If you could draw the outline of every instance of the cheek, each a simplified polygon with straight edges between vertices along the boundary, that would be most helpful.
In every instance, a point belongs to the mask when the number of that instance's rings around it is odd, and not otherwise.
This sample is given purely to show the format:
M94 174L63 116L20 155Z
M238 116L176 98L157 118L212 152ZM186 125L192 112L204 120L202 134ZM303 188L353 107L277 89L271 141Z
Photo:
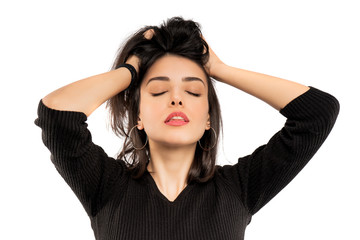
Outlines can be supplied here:
M150 99L145 98L141 100L140 105L140 117L144 124L145 125L152 125L161 122L162 115L165 111L164 107L163 105L153 101Z
M206 100L195 103L192 103L191 109L191 113L194 118L196 118L196 120L202 122L206 122L208 119L209 107L207 99Z

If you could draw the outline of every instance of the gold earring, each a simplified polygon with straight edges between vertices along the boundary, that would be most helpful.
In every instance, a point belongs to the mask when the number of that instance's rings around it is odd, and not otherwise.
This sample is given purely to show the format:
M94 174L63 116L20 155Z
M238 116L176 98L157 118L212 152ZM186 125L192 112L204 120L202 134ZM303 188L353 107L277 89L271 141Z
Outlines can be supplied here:
M141 149L145 148L146 145L148 141L148 137L146 135L146 141L144 145L142 147L138 148L135 147L134 142L133 142L131 137L131 133L136 126L137 128L137 125L133 126L135 127L132 127L128 135L125 140L126 143L127 137L131 138L130 139L131 144L132 143L134 149L137 150L143 150Z
M198 141L200 148L204 150L204 151L208 151L214 148L217 142L217 135L213 127L210 127L214 133L215 137L215 139L214 144L210 147L212 148L203 148L200 142L200 140L198 140Z

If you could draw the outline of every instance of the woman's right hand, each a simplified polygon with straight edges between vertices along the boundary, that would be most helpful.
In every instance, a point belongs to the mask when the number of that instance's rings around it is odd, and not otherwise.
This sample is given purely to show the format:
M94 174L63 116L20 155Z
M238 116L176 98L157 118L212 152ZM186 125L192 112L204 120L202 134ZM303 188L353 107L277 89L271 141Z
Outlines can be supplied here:
M138 74L139 71L139 67L140 59L136 55L132 55L130 56L129 56L126 62L126 63L132 65L136 70ZM149 29L143 33L145 39L150 40L153 36L155 33L153 29Z
M136 56L136 55L133 55L129 56L126 62L126 64L128 64L132 65L135 69L138 74L139 70L139 65L140 61L139 57Z

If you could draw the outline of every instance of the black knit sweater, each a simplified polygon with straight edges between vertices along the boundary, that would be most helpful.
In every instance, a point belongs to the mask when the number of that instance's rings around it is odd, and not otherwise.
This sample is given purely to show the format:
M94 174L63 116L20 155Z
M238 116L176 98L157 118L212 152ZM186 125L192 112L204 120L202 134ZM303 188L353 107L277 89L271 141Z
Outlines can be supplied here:
M42 138L51 153L51 159L58 171L80 200L90 219L96 240L136 240L140 239L159 240L209 240L213 239L230 240L243 240L245 230L253 215L273 198L278 193L298 174L320 147L332 129L339 111L339 103L334 97L311 86L308 91L295 99L280 111L287 119L284 127L270 139L267 144L259 147L250 155L238 159L237 163L233 165L218 166L214 177L206 183L190 183L173 202L169 201L158 189L150 173L146 172L140 180L133 180L127 172L125 162L108 157L101 147L94 144L87 126L85 114L80 112L54 110L47 107L40 101L38 108L38 117L35 121L36 125L42 128Z

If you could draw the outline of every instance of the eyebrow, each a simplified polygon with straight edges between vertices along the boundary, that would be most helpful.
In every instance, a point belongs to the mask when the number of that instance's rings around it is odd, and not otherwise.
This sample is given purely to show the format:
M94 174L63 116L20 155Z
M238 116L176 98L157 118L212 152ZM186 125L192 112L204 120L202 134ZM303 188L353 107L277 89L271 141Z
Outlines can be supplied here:
M200 78L196 77L185 77L182 79L182 83L183 82L200 81L204 86L205 86L205 85L204 81ZM146 85L147 86L150 82L155 80L166 81L170 81L170 78L165 76L156 76L158 77L154 77L150 79L149 79Z

